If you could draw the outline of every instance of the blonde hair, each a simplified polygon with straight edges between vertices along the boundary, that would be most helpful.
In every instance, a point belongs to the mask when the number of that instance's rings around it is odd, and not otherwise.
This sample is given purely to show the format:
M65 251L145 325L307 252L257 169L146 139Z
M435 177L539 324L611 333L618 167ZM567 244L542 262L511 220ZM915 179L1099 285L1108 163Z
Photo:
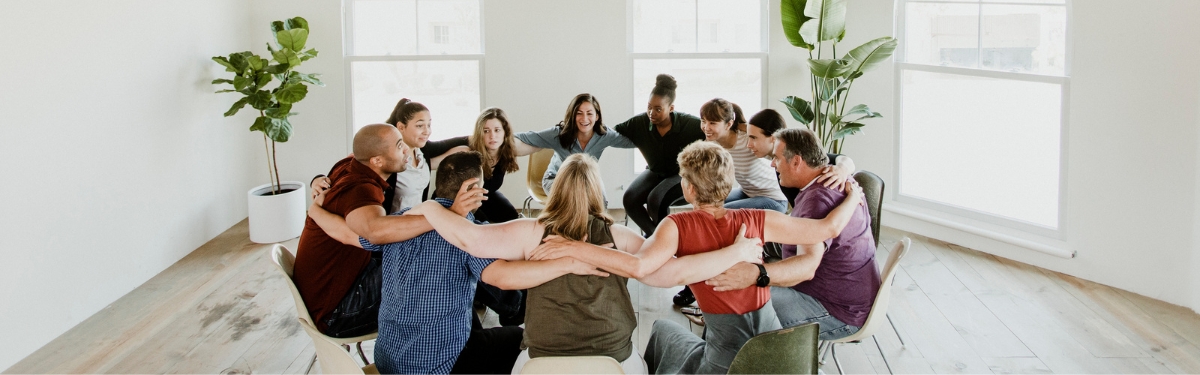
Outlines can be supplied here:
M482 154L484 179L491 179L493 170L490 166L493 162L485 144L483 133L485 123L493 118L500 122L505 135L497 154L496 164L500 166L507 174L519 170L519 166L516 160L514 144L514 136L510 124L504 111L499 108L491 107L482 111L477 118L473 134L469 138L469 148Z
M680 176L690 184L695 191L695 204L722 204L732 189L735 183L733 161L731 155L722 147L713 142L697 141L684 148L677 157L680 168Z
M538 221L543 224L548 232L573 240L582 240L589 231L590 216L594 216L602 220L609 226L615 221L606 213L599 169L596 159L586 154L574 154L566 158L559 170L549 196L549 200L545 208L539 216Z

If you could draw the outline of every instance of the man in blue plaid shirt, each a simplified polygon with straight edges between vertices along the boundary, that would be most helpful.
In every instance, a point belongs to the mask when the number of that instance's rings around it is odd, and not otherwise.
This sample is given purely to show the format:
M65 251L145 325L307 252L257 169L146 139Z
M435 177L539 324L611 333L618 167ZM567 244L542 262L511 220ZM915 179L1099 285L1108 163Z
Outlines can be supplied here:
M485 330L472 328L472 303L477 283L482 278L484 282L507 290L528 289L566 274L600 274L593 266L567 258L549 261L500 260L476 258L449 243L435 231L430 231L409 240L379 246L359 238L364 250L383 252L383 275L382 300L379 315L379 334L375 348L376 367L383 373L411 373L434 374L457 373L510 373L518 353L523 331L520 327L501 327ZM483 190L471 182L482 178L482 160L480 154L472 151L456 153L446 157L438 168L435 197L455 196L457 200L470 203L469 207L477 208L483 199ZM436 198L445 207L451 207L453 200ZM474 221L473 214L467 213L467 219Z

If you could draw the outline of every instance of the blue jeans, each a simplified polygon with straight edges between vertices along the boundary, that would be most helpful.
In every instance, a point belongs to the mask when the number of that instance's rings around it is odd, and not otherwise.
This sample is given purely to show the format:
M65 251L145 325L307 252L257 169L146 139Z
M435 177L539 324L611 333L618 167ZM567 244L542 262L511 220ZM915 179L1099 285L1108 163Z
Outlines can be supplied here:
M706 338L702 339L683 326L672 321L661 319L654 322L644 356L650 373L665 374L725 374L740 348L751 338L759 334L781 328L770 300L761 309L743 314L704 314Z
M846 337L858 331L861 327L851 326L830 315L823 305L812 297L788 287L771 287L771 298L781 325L786 328L810 322L817 322L819 326L819 340L828 340Z
M725 201L724 207L728 209L738 209L743 208L772 210L777 211L782 213L786 213L787 206L787 202L782 200L776 200L765 197L749 197L739 188L734 188Z

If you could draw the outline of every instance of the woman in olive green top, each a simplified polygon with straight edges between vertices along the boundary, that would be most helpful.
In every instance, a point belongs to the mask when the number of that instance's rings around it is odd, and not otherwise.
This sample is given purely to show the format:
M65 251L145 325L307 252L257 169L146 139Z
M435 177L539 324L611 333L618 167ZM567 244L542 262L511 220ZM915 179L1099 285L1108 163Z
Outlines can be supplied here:
M604 208L599 168L594 158L585 154L573 154L566 159L560 169L546 207L537 219L521 219L499 224L475 225L438 204L421 204L408 213L424 215L429 223L450 243L477 256L511 259L526 259L548 234L574 240L580 240L634 254L640 250L644 238L626 226L615 224ZM512 372L517 373L529 358L548 356L608 356L620 362L626 374L646 373L645 363L634 346L631 335L637 323L624 277L613 275L607 277L566 275L529 290L523 347L527 348L517 360ZM758 248L750 246L732 247L718 251L668 260L676 268L688 269L723 270L746 257L757 256Z

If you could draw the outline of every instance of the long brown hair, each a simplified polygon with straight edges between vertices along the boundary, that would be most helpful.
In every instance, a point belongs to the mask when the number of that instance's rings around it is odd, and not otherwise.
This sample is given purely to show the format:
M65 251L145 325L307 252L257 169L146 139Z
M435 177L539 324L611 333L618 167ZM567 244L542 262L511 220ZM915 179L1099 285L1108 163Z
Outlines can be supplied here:
M566 149L570 149L570 144L576 140L578 129L575 117L575 113L584 102L590 102L596 112L597 120L592 126L594 134L601 135L606 133L607 129L603 122L602 114L598 100L590 94L586 93L582 93L575 97L568 108L563 121L558 124L562 127L559 134L559 141L561 146Z
M499 121L505 134L504 139L497 152L496 165L500 166L507 174L519 170L519 166L516 160L514 144L515 140L510 124L504 111L500 108L493 107L483 110L477 118L474 131L469 140L469 148L482 154L484 174L484 180L492 177L493 168L489 167L493 161L489 151L487 150L483 135L484 126L488 120L495 119Z
M590 217L594 216L602 220L608 225L612 225L614 221L608 214L604 206L604 200L601 184L600 171L596 159L584 153L578 153L568 156L561 166L550 193L549 200L545 208L539 216L538 221L545 226L548 232L573 240L582 240L589 230Z

